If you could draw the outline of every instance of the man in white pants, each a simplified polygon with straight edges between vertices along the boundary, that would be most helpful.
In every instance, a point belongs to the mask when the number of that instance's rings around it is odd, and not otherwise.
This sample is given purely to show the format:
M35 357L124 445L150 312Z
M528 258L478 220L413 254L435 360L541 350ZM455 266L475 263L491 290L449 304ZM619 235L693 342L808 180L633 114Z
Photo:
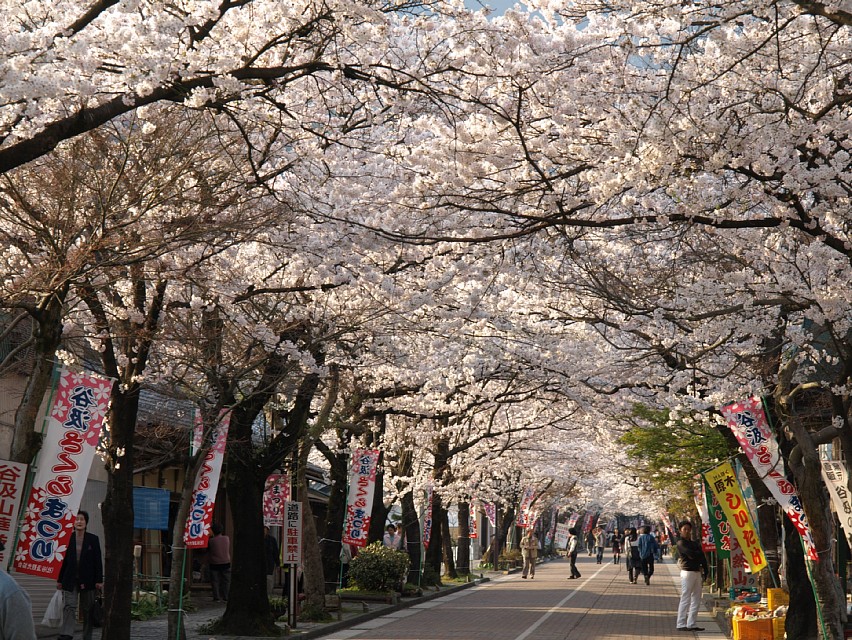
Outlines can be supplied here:
M692 524L688 521L682 521L679 526L680 538L677 543L678 558L681 580L681 593L677 618L677 631L703 631L704 629L696 625L696 620L701 601L702 585L708 574L708 565L699 541L692 540Z

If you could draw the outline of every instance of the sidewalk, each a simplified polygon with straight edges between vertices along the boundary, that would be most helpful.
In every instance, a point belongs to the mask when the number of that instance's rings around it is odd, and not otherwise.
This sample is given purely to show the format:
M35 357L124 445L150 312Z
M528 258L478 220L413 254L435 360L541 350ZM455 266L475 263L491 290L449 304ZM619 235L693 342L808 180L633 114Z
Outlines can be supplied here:
M472 583L441 587L439 591L428 591L421 597L404 599L395 605L375 602L345 602L340 613L341 619L326 623L299 622L297 628L291 631L290 637L307 639L318 638L363 625L368 622L404 609L472 587L483 582L504 581L508 578L507 573L518 573L517 569L510 572L478 571ZM186 640L261 640L252 636L223 636L200 632L198 628L220 617L224 611L224 603L215 603L203 597L196 598L196 610L187 614L185 620ZM149 620L132 622L131 637L135 640L166 640L168 627L166 614ZM699 640L727 640L727 633L711 611L704 610L699 613L699 626L705 627L705 631L694 634ZM671 600L675 589L679 592L679 572L671 558L657 565L657 579L671 580L665 588L661 582L659 592L665 591ZM632 589L622 585L612 596L619 600L623 599L622 607L637 595L645 592L641 589ZM56 640L57 630L37 626L37 635L40 640ZM665 628L672 626L673 612L669 611L671 602L665 604ZM705 593L705 604L712 607L713 597ZM97 629L94 635L95 640L102 638ZM621 588L631 595L620 595Z

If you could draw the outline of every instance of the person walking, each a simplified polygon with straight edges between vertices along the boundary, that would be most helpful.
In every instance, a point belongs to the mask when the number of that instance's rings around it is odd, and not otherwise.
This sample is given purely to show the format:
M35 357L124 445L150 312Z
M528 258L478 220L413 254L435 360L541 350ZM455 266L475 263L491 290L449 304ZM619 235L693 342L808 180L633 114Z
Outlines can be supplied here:
M606 535L604 529L601 527L597 527L593 530L596 558L596 563L600 565L602 562L606 540Z
M594 551L594 534L591 529L587 531L584 537L584 543L589 556L592 556Z
M103 588L103 566L101 549L98 536L87 531L89 513L81 509L75 518L74 527L58 576L57 589L62 589L64 598L63 616L58 640L73 640L74 630L76 622L78 605L83 618L83 640L92 640L93 624L90 613L97 592Z
M617 527L614 531L612 538L613 565L620 565L620 559L622 548L623 537L618 528Z
M535 578L535 568L539 543L538 539L531 527L525 531L520 543L523 561L522 579L526 579L529 575L530 580Z
M650 585L650 579L654 572L654 561L659 547L655 537L650 531L650 526L644 526L642 535L638 536L637 545L640 558L641 570L646 585Z
M628 578L630 583L636 584L640 570L641 562L638 547L638 536L636 528L632 527L628 529L624 539L624 551L626 558L626 565Z
M229 537L223 534L223 526L218 522L211 525L212 534L208 542L209 564L210 576L213 595L213 601L228 601L231 576L230 541Z
M709 573L708 564L700 543L692 539L692 524L688 521L682 521L679 525L680 538L677 542L678 559L681 581L681 591L677 617L677 631L703 631L704 628L696 626L697 613L701 603L701 597L702 585Z
M576 579L582 577L576 566L576 561L578 552L579 540L578 534L576 529L572 527L568 529L569 536L566 549L570 562L570 566L571 574L568 579Z

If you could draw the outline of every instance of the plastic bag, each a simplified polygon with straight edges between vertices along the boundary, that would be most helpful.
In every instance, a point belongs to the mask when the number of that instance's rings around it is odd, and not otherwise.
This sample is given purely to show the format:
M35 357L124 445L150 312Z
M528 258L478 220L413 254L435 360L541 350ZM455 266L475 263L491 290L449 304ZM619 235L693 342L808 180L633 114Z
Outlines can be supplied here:
M64 597L62 591L57 589L51 599L42 620L41 624L53 628L58 628L62 623L64 604Z

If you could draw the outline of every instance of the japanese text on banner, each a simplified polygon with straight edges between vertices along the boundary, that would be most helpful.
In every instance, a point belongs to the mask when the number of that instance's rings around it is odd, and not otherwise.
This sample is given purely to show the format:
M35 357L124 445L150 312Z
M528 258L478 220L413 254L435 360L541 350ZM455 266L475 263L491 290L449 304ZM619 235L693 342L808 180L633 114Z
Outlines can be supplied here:
M366 547L370 523L378 462L380 454L380 450L362 449L357 449L353 452L349 480L349 489L342 542L357 547Z
M290 499L290 482L289 477L285 474L272 474L266 480L263 498L263 513L265 526L283 526L284 522L284 503Z
M281 557L282 564L301 564L302 558L302 506L301 502L287 501L284 506L284 533Z
M705 473L709 487L716 497L734 534L739 542L745 554L747 562L751 570L755 574L767 566L765 556L761 545L757 537L732 467L727 461Z
M422 540L424 548L428 548L430 542L433 523L433 510L432 508L433 488L430 484L427 488L427 492L424 518Z
M184 540L188 548L207 548L209 533L212 522L215 503L226 445L230 419L230 413L220 415L220 421L214 426L210 436L212 444L197 475L195 488L192 495L189 512L184 533ZM197 421L202 420L198 414Z
M848 474L843 462L822 460L822 476L827 488L847 541L852 548L852 502L848 488Z
M749 460L802 538L808 557L815 562L819 560L809 529L808 520L795 488L784 476L777 442L771 430L760 398L754 397L742 402L733 403L722 407L721 412Z
M10 543L14 538L18 520L18 515L23 495L24 486L26 477L27 465L10 461L0 461L0 541L6 550L0 552L0 564L4 569L7 565L7 560L11 552Z
M114 381L86 372L73 372L63 368L60 373L54 400L49 412L47 433L39 456L39 464L30 495L15 554L15 567L19 572L56 579L60 569L99 440L103 421L109 406L109 400Z

